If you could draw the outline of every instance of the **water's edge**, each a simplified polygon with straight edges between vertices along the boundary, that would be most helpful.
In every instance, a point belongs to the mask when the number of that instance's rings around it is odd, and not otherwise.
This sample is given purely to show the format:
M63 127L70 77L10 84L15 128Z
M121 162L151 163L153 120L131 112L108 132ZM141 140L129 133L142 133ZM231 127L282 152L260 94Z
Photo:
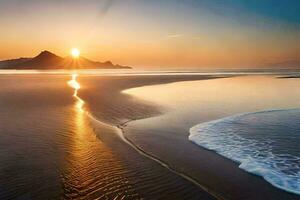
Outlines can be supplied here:
M234 135L234 130L218 130L220 124L230 126L227 124L231 121L237 120L246 116L253 115L266 114L276 112L286 112L295 110L299 110L299 108L293 108L291 109L279 109L259 111L250 113L243 113L211 121L198 124L190 128L189 140L202 148L207 149L213 151L219 155L228 159L232 161L237 164L239 168L247 172L261 177L269 183L275 187L291 193L300 195L300 191L294 188L293 185L292 180L285 181L285 179L280 181L280 174L277 174L266 166L265 167L260 163L256 166L256 160L249 156L244 155L239 152L239 146L233 147L225 142L231 140L231 143L243 143L243 141L250 146L251 139L245 139L238 135Z
M141 155L157 163L161 166L167 169L171 172L190 182L219 200L226 200L226 199L215 192L210 190L210 189L202 185L196 180L188 175L187 175L182 172L178 171L169 165L169 164L147 152L137 145L127 137L126 138L124 129L130 122L137 121L135 120L129 120L123 123L116 126L109 124L105 123L98 119L90 113L89 112L85 112L90 119L95 123L114 128L117 135L121 140Z

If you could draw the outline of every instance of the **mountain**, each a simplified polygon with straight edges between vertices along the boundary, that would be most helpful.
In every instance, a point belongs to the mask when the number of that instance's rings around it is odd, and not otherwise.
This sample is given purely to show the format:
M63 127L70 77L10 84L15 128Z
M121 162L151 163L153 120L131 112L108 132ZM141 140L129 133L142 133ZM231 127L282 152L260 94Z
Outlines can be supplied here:
M113 64L111 61L101 62L93 61L83 57L76 58L72 58L71 56L63 58L48 51L42 51L40 54L33 58L23 58L8 60L0 61L0 69L35 69L39 70L60 69L129 69L132 67L117 65Z
M21 58L17 59L13 59L11 60L0 61L0 69L14 67L12 66L18 65L30 60L30 58Z

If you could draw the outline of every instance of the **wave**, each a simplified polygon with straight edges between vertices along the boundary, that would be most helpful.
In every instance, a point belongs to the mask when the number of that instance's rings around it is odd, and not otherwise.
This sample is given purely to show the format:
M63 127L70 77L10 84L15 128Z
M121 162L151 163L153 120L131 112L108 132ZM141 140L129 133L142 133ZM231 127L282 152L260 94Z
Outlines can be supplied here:
M290 109L286 110L270 110L251 113L246 113L228 117L196 125L190 129L189 140L200 146L213 151L239 164L240 168L246 171L260 176L270 183L274 186L289 192L300 194L300 149L298 145L300 142L300 109Z

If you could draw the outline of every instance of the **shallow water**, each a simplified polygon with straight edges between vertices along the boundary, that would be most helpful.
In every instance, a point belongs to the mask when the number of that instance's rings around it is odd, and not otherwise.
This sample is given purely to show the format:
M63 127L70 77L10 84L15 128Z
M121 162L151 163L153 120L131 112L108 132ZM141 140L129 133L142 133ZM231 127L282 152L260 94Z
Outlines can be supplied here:
M125 144L119 141L115 134L115 128L105 124L92 122L85 111L94 113L87 108L88 102L74 97L74 90L66 83L71 79L70 75L60 75L32 74L22 75L0 75L0 82L0 199L143 199L154 199L167 197L181 199L196 199L200 196L204 199L212 199L211 197L195 186L138 154ZM92 87L82 84L82 89L86 91L86 95L94 96L95 92L100 91L96 86L104 79L96 76L85 76L84 78L96 84ZM109 145L100 139L102 135L106 135ZM124 112L115 108L113 113ZM102 99L95 99L96 102L103 103ZM94 111L101 114L101 110ZM123 108L120 104L117 108Z
M7 199L21 198L26 199L74 199L85 198L89 199L100 198L130 197L138 198L138 193L133 189L127 178L127 171L109 148L104 145L97 137L87 118L80 109L80 102L72 97L73 91L67 86L66 81L71 78L67 76L20 76L18 77L1 77L1 83L5 87L1 87L0 144L0 178L0 199Z
M238 163L240 168L263 177L273 185L280 188L293 193L300 194L300 149L298 146L300 142L300 109L291 109L287 110L274 110L243 114L228 117L214 121L197 125L190 129L190 134L189 139L195 143L207 149L215 151L219 154Z
M147 152L168 163L175 169L182 169L177 164L185 164L179 160L189 153L183 150L177 151L179 146L185 149L189 144L187 134L190 127L198 123L216 119L237 113L274 108L291 108L299 106L300 96L298 79L277 79L273 77L242 77L184 82L138 88L124 92L148 101L144 103L124 94L121 99L111 99L118 96L118 87L124 84L123 77L115 78L96 76L82 76L78 77L83 89L79 93L81 100L73 96L74 90L68 86L67 82L71 79L70 75L41 74L28 75L1 75L0 83L0 199L62 199L138 199L142 198L149 199L165 198L182 199L213 199L194 185L148 159L141 156L114 136L115 129L108 125L98 124L93 124L83 110L83 107L100 119L103 117L106 121L117 122L136 116L143 116L155 107L152 102L162 106L167 113L158 117L137 121L129 124L140 126L143 135L128 135L133 142ZM133 78L126 81L135 81L142 85L143 80ZM164 157L160 154L171 151L172 156ZM180 146L177 139L183 140L184 145ZM104 88L112 88L116 94L110 96L112 90ZM131 106L126 108L124 101ZM171 146L167 146L167 141L171 142ZM177 152L173 153L173 146ZM168 130L167 135L163 130ZM101 135L106 135L103 140Z
M164 107L166 112L164 115L148 119L140 120L130 123L127 133L130 138L144 149L165 160L173 165L183 169L185 173L196 175L195 171L197 164L181 164L188 161L183 158L188 156L187 145L184 141L190 139L200 145L211 149L239 163L241 168L260 175L275 186L290 192L298 193L299 187L299 149L297 144L300 139L299 114L299 110L290 110L300 107L300 79L281 79L274 76L244 76L240 77L198 81L182 82L153 86L148 86L126 90L124 93L129 94L141 99L153 102ZM240 160L247 160L250 149L240 154L241 141L231 138L231 134L238 132L239 137L248 138L244 145L257 150L251 153L259 156L263 160L268 158L269 170L273 166L272 173L257 170L254 163L248 162L243 164ZM243 125L238 122L244 119L240 119L235 123L229 123L221 118L233 116L243 113L247 113L279 109L290 111L282 112L272 112L262 115L247 115L249 121L245 120ZM267 156L269 152L280 155L277 157ZM189 136L189 129L198 124L200 124L191 130L193 135ZM260 141L256 145L249 142L253 140ZM189 147L195 155L192 142ZM246 127L244 134L238 130ZM283 163L290 158L292 163ZM168 155L174 155L175 158L169 158ZM214 122L220 118L221 123ZM145 135L142 130L147 130ZM232 180L227 180L229 185ZM262 149L256 149L258 145ZM284 173L277 175L279 171ZM217 135L222 133L221 138ZM161 143L165 147L160 147ZM272 146L273 142L277 144Z

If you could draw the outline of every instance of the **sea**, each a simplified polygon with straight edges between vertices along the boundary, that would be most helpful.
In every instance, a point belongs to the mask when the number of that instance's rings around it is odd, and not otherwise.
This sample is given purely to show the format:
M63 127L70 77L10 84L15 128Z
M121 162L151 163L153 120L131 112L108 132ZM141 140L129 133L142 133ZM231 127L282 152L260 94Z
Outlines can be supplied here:
M300 194L300 150L299 146L300 142L300 109L284 109L280 110L268 110L257 112L239 114L215 120L205 123L201 123L191 128L190 131L189 140L200 146L213 151L237 163L241 169L262 177L274 186L293 193Z

